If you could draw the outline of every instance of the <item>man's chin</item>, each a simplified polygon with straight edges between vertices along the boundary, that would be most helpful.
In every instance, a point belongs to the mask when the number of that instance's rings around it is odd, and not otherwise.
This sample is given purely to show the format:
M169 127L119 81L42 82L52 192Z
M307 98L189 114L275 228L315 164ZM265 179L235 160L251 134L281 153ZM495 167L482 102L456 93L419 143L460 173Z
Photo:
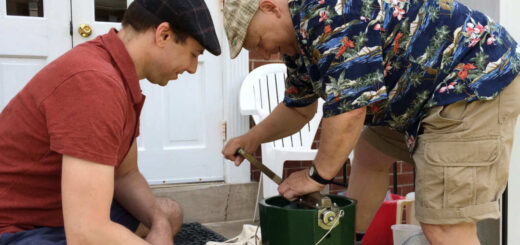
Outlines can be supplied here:
M280 53L283 57L284 55L287 56L294 56L297 54L294 52L282 52Z
M148 79L152 84L156 84L162 86L166 86L169 82L173 80L177 80L178 79L178 75L177 75L173 77L168 79L167 78L159 79L154 79L148 78Z
M282 55L293 56L297 54L298 54L297 50L286 50L288 49L284 50L280 49L280 54Z
M163 87L167 85L169 81L170 80L164 81L152 80L148 80L153 84L155 84Z
M168 80L166 81L160 82L159 85L164 87L165 86L169 83L170 80Z

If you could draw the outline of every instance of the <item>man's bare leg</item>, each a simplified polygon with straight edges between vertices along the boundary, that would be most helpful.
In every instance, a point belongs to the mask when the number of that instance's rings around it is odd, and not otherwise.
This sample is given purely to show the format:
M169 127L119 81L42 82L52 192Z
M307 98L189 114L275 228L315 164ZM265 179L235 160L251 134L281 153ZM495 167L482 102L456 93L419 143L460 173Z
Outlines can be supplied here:
M462 223L451 225L436 225L421 223L422 228L425 235L432 245L449 245L453 244L462 245L480 245L480 243L477 234L477 225L474 223Z
M352 163L347 196L358 201L356 209L356 228L357 232L365 232L383 201L389 184L388 170L392 163L397 160L382 153L371 145L361 137L354 149L354 158Z

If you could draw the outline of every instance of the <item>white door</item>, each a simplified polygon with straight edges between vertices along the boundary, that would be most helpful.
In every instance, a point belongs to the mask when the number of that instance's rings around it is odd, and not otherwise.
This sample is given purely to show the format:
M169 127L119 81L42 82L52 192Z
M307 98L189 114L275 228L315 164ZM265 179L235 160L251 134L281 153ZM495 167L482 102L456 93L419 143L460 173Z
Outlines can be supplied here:
M143 92L147 97L141 117L141 135L138 139L139 153L139 167L149 184L180 183L224 180L223 168L224 160L220 152L223 145L223 140L221 134L221 126L223 119L222 73L223 63L220 57L216 57L206 52L199 59L197 73L192 75L188 74L180 76L178 80L172 81L166 88L151 84L145 80L141 81ZM105 33L112 27L120 28L120 22L121 9L132 1L120 0L72 0L72 7L73 39L75 45ZM206 2L211 12L220 40L224 40L222 35L223 31L222 17L219 0L207 0ZM81 24L88 24L92 30L92 35L87 38L80 36L78 29Z
M0 0L0 112L7 104L25 85L36 73L48 63L68 50L72 47L70 32L70 0Z

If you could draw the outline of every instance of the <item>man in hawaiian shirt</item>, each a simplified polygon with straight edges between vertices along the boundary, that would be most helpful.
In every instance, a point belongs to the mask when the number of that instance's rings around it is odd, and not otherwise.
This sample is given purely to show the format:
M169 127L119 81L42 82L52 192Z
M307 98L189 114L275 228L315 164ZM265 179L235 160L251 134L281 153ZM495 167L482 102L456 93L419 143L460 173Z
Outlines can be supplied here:
M339 171L350 152L355 148L355 153L347 196L358 200L357 229L360 233L366 230L382 201L388 186L388 167L397 159L414 164L416 171L416 216L431 244L479 244L475 225L480 220L500 217L498 200L506 186L515 123L520 110L519 82L514 82L520 68L520 63L515 51L517 44L504 29L485 15L454 1L447 0L226 0L224 11L226 29L233 59L243 48L270 56L275 53L281 53L288 68L285 100L262 122L244 135L230 140L223 150L223 154L238 165L243 159L233 155L240 146L251 153L262 143L290 135L299 129L315 115L318 97L325 100L320 147L312 167L317 174L302 170L291 175L277 189L285 198L293 200L298 196L322 189Z

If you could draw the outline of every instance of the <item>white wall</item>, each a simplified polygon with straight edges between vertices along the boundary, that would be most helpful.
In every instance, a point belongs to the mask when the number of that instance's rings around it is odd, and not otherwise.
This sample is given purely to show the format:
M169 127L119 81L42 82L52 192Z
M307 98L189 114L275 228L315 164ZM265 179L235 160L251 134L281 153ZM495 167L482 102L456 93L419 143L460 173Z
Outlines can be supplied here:
M508 199L508 244L517 244L520 239L520 215L519 217L520 210L520 186L520 122L517 122L515 133L515 140L513 148L510 171ZM520 14L518 11L520 8L520 1L516 0L502 0L502 3L500 7L500 23L505 26L512 36L518 41L520 41L520 18Z
M500 5L499 3L504 1L506 0L456 0L461 3L462 3L471 8L482 12L486 14L496 20L499 21L500 9Z
M520 14L518 10L520 9L520 1L516 0L502 0L502 3L500 7L500 23L506 27L507 29L518 42L520 42L520 25L518 25L520 22Z

